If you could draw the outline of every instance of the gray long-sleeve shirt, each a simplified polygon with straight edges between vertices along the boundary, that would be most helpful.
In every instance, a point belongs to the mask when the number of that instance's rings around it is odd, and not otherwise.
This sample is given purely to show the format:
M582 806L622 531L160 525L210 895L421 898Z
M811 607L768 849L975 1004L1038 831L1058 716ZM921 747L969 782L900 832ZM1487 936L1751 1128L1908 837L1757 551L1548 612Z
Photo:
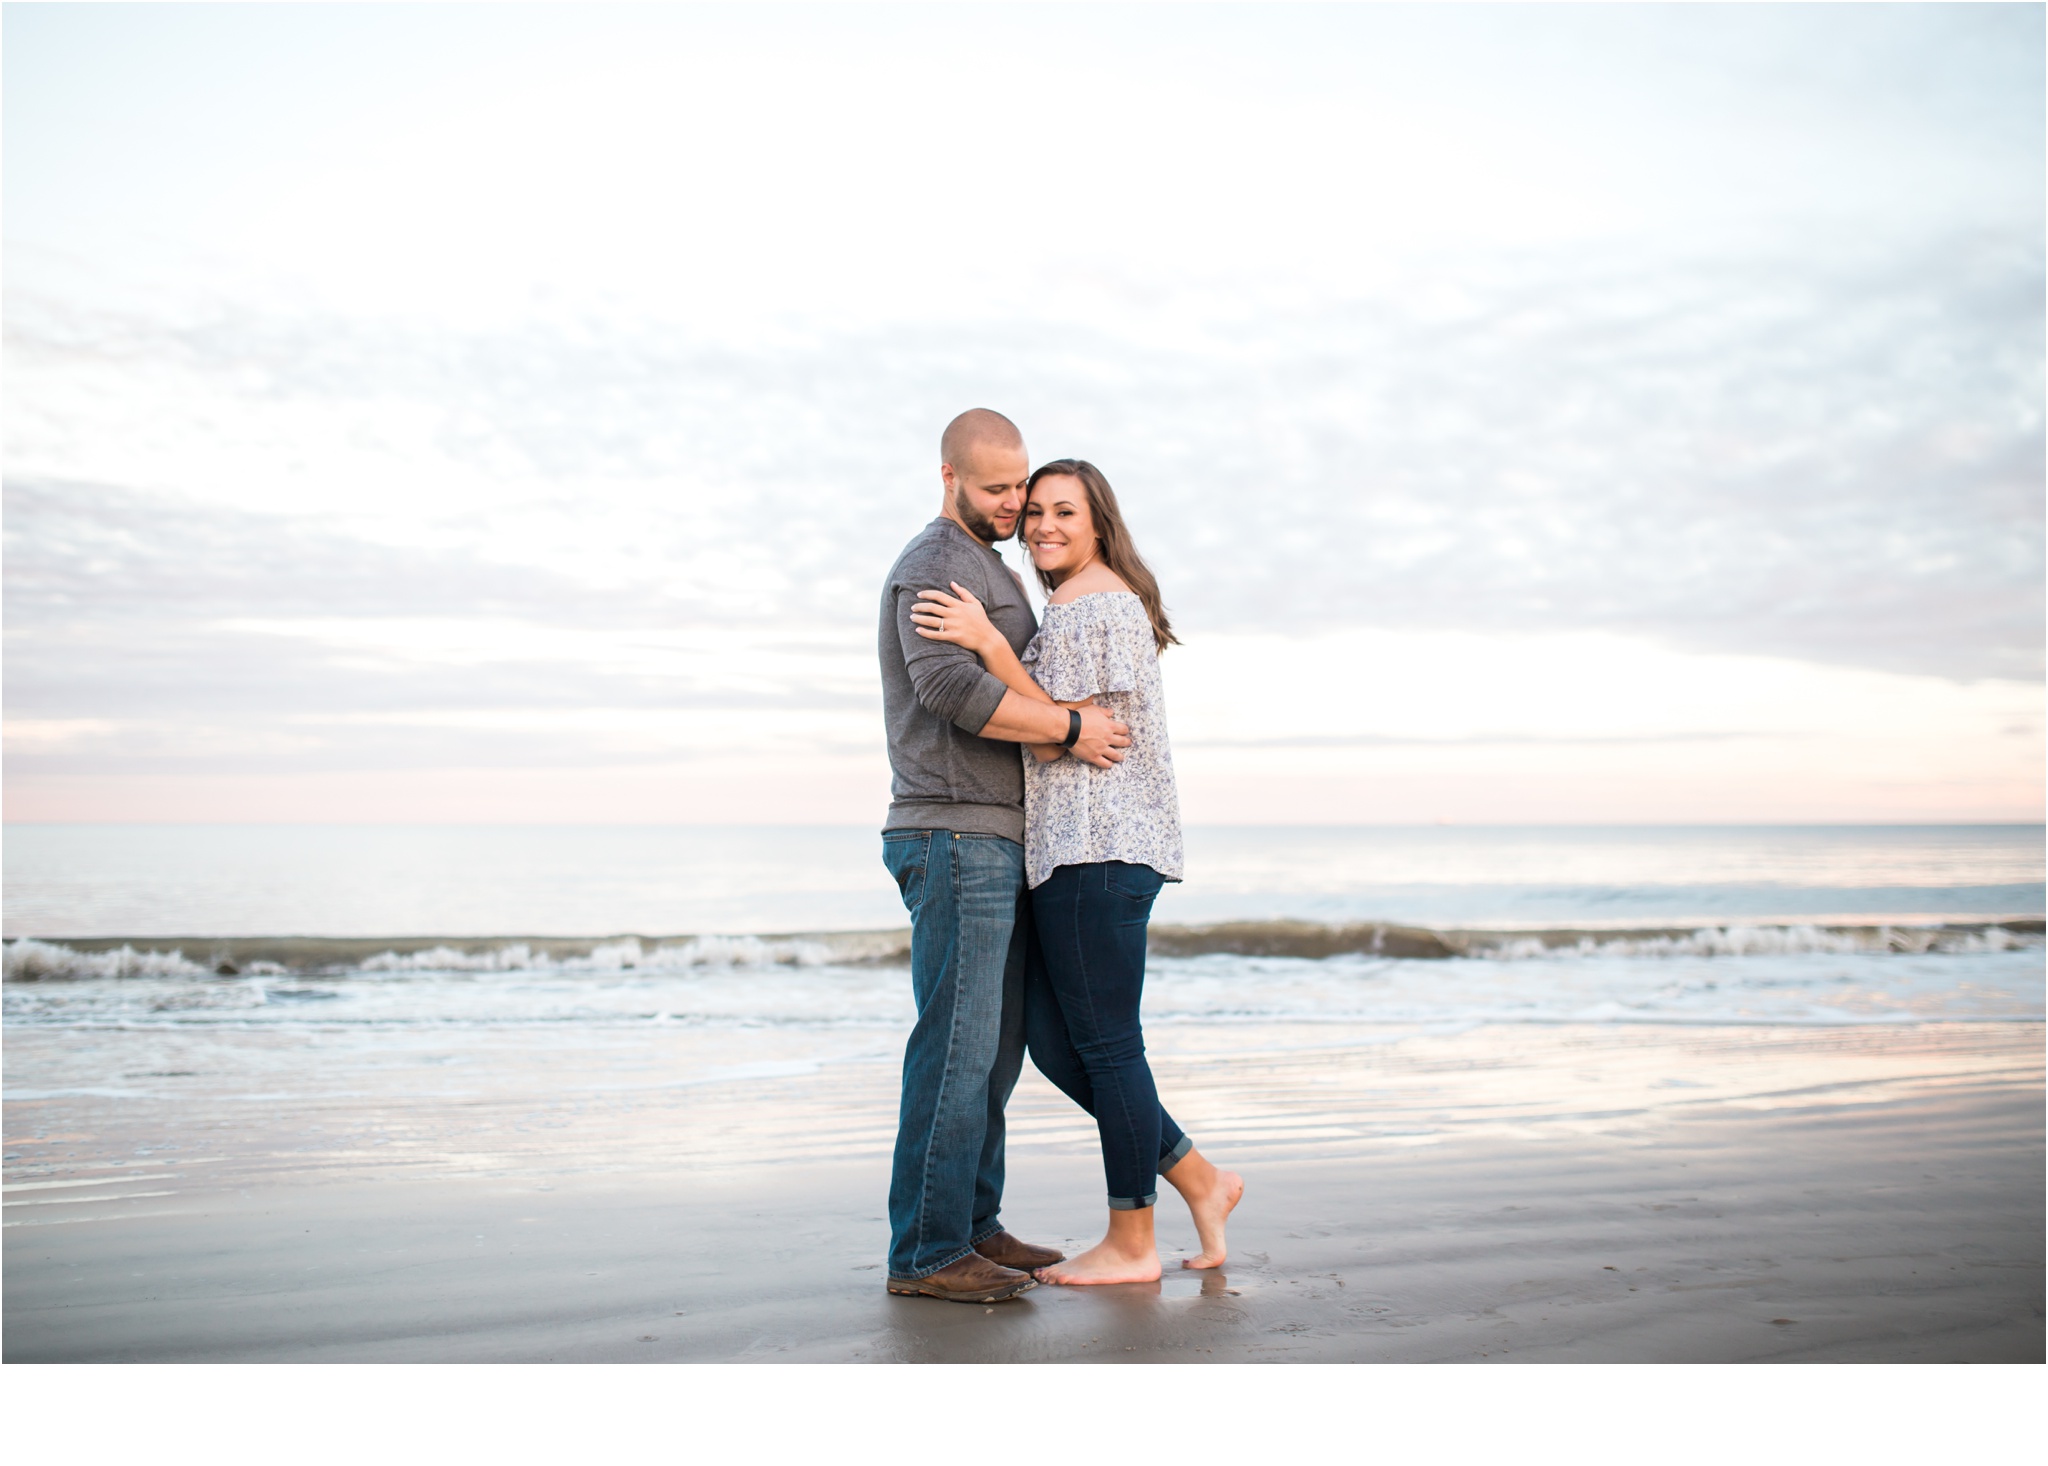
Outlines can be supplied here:
M1018 743L978 737L1008 690L965 648L921 637L909 615L922 589L948 590L955 580L983 601L992 622L1020 654L1037 629L1021 582L996 554L947 517L939 517L909 543L889 573L882 592L878 642L892 778L892 800L884 829L936 829L996 835L1022 843L1024 835L1023 776Z

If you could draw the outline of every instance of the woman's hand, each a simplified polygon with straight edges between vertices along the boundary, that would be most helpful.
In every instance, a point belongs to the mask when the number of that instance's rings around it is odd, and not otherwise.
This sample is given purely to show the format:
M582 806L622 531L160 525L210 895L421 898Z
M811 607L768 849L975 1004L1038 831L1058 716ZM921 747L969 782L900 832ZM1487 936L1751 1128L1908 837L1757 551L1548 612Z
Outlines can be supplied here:
M952 583L953 594L929 589L919 592L919 603L912 608L911 615L922 637L958 645L985 658L990 648L998 642L1007 647L1007 642L989 620L983 603L956 582Z

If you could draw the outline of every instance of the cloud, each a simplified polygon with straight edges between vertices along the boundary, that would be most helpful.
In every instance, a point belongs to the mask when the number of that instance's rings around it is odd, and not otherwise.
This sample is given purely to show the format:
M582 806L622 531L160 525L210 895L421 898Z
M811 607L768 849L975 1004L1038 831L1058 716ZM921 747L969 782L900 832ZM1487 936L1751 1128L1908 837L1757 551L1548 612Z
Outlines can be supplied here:
M11 604L163 614L526 615L549 623L851 626L867 618L882 568L934 505L930 438L970 395L1011 411L1040 455L1087 455L1108 470L1179 614L1198 629L1382 627L1625 630L1704 650L1751 651L1962 678L2039 675L2042 649L2042 267L2020 241L1966 235L1879 259L1517 260L1512 268L1413 281L1379 298L1203 325L1165 348L1147 338L1160 315L1199 319L1182 301L1046 325L1020 319L982 334L975 353L940 331L904 328L742 348L703 345L653 323L596 320L466 336L361 322L222 314L201 330L24 312L11 323L20 417L9 555ZM63 463L101 470L100 486L59 485L41 474ZM236 443L191 426L194 416L235 425Z
M1166 39L1138 12L959 13L940 26L825 17L802 35L734 13L656 11L465 30L466 18L146 15L111 31L51 13L10 28L6 454L6 680L17 768L351 767L663 758L715 741L780 736L835 750L878 705L870 637L882 570L935 507L938 428L968 404L1008 411L1040 457L1084 455L1106 469L1190 643L1267 634L1618 635L1692 654L1760 655L1960 681L2041 677L2043 646L2043 258L2038 9L1531 12L1490 18L1393 10L1193 13ZM1022 84L1077 56L1035 108L971 110L941 125L908 84L970 50ZM976 235L933 207L934 184L999 166L1019 201ZM685 53L701 85L672 85Z
M786 617L765 629L705 623L655 585L593 586L537 566L501 564L476 553L367 542L331 520L199 505L107 486L28 481L7 486L6 665L10 761L18 775L122 770L437 767L643 762L733 745L814 752L873 743L872 631L790 626Z

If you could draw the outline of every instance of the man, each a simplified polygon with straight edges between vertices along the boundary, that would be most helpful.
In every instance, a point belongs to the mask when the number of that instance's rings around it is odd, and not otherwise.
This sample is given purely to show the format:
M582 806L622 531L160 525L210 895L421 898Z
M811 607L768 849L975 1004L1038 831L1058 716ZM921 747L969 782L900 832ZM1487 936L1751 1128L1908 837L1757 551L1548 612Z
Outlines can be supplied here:
M1083 708L1077 734L1066 710L1012 693L965 649L920 637L910 615L920 590L962 585L982 600L991 621L1020 653L1037 629L1022 583L992 548L1021 525L1029 463L1020 432L1001 414L976 408L952 420L941 440L942 514L910 542L890 572L881 597L879 643L894 800L883 831L884 857L913 919L912 978L918 1016L907 1046L890 1196L889 1292L981 1303L1010 1298L1034 1285L1029 1270L1062 1260L1062 1253L1022 1242L1003 1230L998 1217L1004 1178L1004 1108L1021 1070L1025 913L1023 777L1018 743L1065 743L1075 756L1104 767L1122 759L1129 729L1097 707Z

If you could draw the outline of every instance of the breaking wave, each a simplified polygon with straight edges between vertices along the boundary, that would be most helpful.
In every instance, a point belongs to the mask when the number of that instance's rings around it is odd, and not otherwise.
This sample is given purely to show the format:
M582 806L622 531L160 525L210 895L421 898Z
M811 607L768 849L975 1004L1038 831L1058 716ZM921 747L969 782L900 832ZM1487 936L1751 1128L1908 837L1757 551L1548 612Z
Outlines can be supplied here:
M1558 941L1546 936L1509 938L1490 948L1476 944L1468 954L1503 960L1593 957L1736 957L1809 953L1830 954L1869 953L1953 954L1997 952L2041 945L2041 934L1997 925L1962 928L1869 927L1835 928L1801 925L1780 927L1736 926L1706 928L1683 934L1628 935L1599 938L1584 934L1575 941Z
M463 951L445 945L403 953L388 950L363 960L356 969L366 973L557 971L612 972L682 970L704 967L824 966L842 959L826 943L808 940L745 936L696 938L685 942L646 947L639 940L599 943L584 955L558 956L519 942L480 951Z
M589 941L546 939L413 940L309 939L182 939L175 943L138 940L66 943L16 937L4 946L4 977L8 982L282 976L686 973L701 970L899 966L909 959L908 931L786 935L710 935L652 940L634 937ZM1345 957L1507 962L1618 959L1775 957L1802 954L1987 954L2042 946L2042 922L2036 918L1992 923L1910 926L1734 925L1639 931L1442 931L1386 924L1332 925L1304 922L1245 922L1202 927L1154 926L1150 937L1153 954L1165 958L1230 956L1316 960Z
M650 942L637 938L584 942L539 939L409 943L344 939L183 939L177 944L69 944L29 938L8 939L4 949L4 977L7 982L95 979L429 974L686 972L693 970L856 965L908 961L908 932L823 934L815 936L702 936Z
M2016 919L2004 922L1930 925L1731 925L1618 931L1571 929L1517 931L1443 930L1385 924L1332 925L1293 921L1247 922L1198 927L1153 927L1150 940L1153 952L1178 958L1215 954L1316 959L1354 955L1432 960L1483 958L1498 961L1600 958L1773 956L1808 953L1961 953L2002 951L2041 944L2043 923L2038 919Z
M1147 1022L1206 1024L1263 1021L1441 1026L1482 1023L1851 1024L2041 1020L2044 1004L2041 933L1990 925L1965 928L1712 927L1673 933L1437 933L1449 960L1397 955L1348 938L1328 955L1246 951L1254 936L1240 927L1221 946L1187 930L1171 936L1194 953L1154 952L1145 987ZM709 937L662 940L326 943L303 940L227 944L11 941L6 948L5 1022L11 1027L442 1028L479 1025L782 1025L899 1031L916 1020L902 933L842 937Z
M201 977L209 976L209 969L186 959L180 951L138 951L126 944L110 951L80 951L58 944L23 938L7 942L4 951L4 979L9 982L51 979Z

